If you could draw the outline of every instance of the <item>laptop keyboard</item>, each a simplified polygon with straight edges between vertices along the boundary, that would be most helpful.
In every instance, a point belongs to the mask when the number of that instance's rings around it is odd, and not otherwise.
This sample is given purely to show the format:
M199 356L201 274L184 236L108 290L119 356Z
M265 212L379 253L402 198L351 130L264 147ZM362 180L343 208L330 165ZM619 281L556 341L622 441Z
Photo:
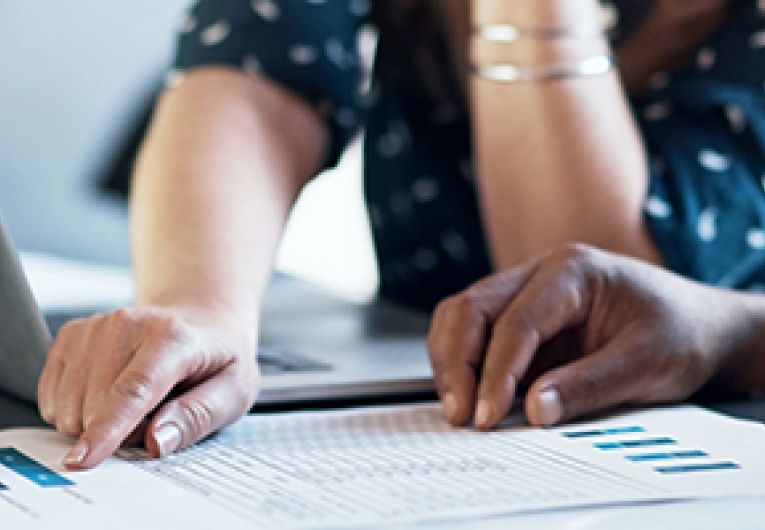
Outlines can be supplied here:
M332 371L332 366L274 345L260 345L258 356L262 375L272 375L296 373L310 373ZM87 312L51 312L44 315L51 333L55 337L59 329L67 322L72 319L85 317L91 315L93 311Z
M268 346L260 345L258 355L261 372L264 375L271 375L292 373L323 372L329 371L332 369L331 365L314 360L308 357L304 356L273 346Z

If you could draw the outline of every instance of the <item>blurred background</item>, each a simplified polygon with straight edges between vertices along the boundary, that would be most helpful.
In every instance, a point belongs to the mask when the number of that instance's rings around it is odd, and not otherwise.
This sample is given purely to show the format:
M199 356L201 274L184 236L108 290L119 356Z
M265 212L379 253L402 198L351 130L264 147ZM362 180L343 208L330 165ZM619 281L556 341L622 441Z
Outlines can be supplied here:
M22 0L1 0L0 5L0 155L0 211L17 246L22 250L112 266L129 266L129 240L125 190L135 150L173 54L175 29L192 0L132 0L114 3L101 0L75 0L41 3ZM359 138L337 169L320 176L304 193L290 221L278 260L278 268L321 284L340 296L362 301L374 295L377 279L368 223L362 201Z

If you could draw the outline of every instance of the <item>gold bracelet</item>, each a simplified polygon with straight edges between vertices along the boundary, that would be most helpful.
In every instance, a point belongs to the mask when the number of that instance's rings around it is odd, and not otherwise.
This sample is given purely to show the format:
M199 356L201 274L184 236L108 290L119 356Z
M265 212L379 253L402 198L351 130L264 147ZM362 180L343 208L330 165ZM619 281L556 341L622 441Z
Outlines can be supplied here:
M582 26L570 28L522 28L512 24L483 24L485 25L475 26L471 30L473 35L481 39L489 42L506 43L514 42L524 38L528 38L542 40L552 40L575 39L597 38L604 35L604 29L597 26Z
M574 63L554 64L539 66L522 66L510 64L470 65L470 74L484 80L501 83L539 82L556 80L573 77L589 77L603 75L609 72L616 65L612 54L603 54L590 57Z

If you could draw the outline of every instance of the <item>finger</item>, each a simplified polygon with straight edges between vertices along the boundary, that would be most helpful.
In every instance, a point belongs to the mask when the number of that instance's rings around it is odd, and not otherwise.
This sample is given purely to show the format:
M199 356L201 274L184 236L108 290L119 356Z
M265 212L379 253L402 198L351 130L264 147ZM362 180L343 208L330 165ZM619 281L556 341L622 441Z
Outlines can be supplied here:
M474 422L478 428L487 429L496 426L510 410L519 382L523 377L540 345L564 329L585 319L590 296L587 279L592 250L574 245L544 263L534 274L495 323L487 350L478 391Z
M476 385L476 374L485 350L490 325L526 280L537 263L533 262L517 268L495 275L475 284L461 293L442 302L435 311L429 333L428 348L435 381L447 420L456 425L464 424L472 417Z
M71 351L72 338L76 335L77 323L71 322L61 328L55 341L49 352L38 383L38 406L41 416L47 423L54 424L56 420L56 394L59 382L65 367L65 362Z
M64 367L64 363L58 354L54 354L54 350L51 350L38 382L38 406L39 412L43 420L50 424L55 424L55 395L57 384Z
M86 430L92 424L99 411L108 397L110 390L114 385L119 376L124 372L130 361L136 355L136 350L126 345L124 349L113 348L111 355L107 354L101 361L92 368L88 378L82 406L83 410L82 418L83 426Z
M254 402L257 392L257 377L243 378L230 368L214 377L194 387L185 393L163 405L152 418L146 433L145 444L150 453L155 457L162 457L193 444L205 438L222 427L238 419L248 411Z
M66 360L57 385L55 396L56 426L59 432L72 437L79 436L83 431L82 413L86 384L93 362L89 354L93 344L91 338L98 329L100 322L86 326L80 326L77 333L72 333L66 343L66 349L61 351Z
M79 351L70 350L71 360L65 364L56 389L55 406L55 424L58 431L68 436L75 437L81 435L83 428L82 413L85 389L83 382L88 380L91 361ZM77 350L82 349L84 345L79 345Z
M640 368L638 360L645 357L636 343L627 339L617 339L591 355L548 372L535 381L527 395L525 404L527 417L530 423L537 426L550 426L572 420L579 417L611 409L633 401L645 387L651 374Z
M136 353L139 342L134 332L139 329L126 309L116 311L108 316L108 340L101 343L98 362L92 367L87 383L83 406L83 426L87 429L93 421L98 410L107 398L110 389Z
M191 370L185 351L178 349L174 351L155 346L149 346L140 348L110 389L105 399L88 428L80 437L76 445L65 457L64 464L71 469L86 469L96 466L113 453L140 423L164 398L176 384L186 378Z

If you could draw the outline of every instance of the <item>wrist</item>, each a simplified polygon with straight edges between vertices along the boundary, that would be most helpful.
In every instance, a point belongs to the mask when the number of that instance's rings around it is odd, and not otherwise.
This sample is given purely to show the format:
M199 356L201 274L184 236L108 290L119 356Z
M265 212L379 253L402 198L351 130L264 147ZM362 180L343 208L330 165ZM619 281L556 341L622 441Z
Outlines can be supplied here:
M247 350L256 350L258 340L258 310L247 304L238 305L207 298L203 300L190 300L185 298L141 297L137 300L136 307L151 310L155 310L178 319L192 326L210 331L217 335L223 336Z
M718 355L718 364L715 381L730 390L752 394L765 392L765 296L729 291L725 291L725 296L723 300L718 299L713 306L722 309L714 313L715 319L710 325L713 329L717 327L720 331L713 341Z
M610 53L610 47L602 30L603 26L597 2L590 0L565 1L561 0L521 0L513 3L500 0L473 0L473 27L483 29L493 26L509 26L518 31L518 37L510 42L494 41L484 38L481 33L474 35L471 47L471 60L473 64L484 65L495 63L512 63L521 66L571 62L594 56Z
M589 26L602 23L602 13L597 0L519 0L510 2L505 0L472 0L472 20L475 25L511 23L520 27L546 29L567 28L573 26Z

